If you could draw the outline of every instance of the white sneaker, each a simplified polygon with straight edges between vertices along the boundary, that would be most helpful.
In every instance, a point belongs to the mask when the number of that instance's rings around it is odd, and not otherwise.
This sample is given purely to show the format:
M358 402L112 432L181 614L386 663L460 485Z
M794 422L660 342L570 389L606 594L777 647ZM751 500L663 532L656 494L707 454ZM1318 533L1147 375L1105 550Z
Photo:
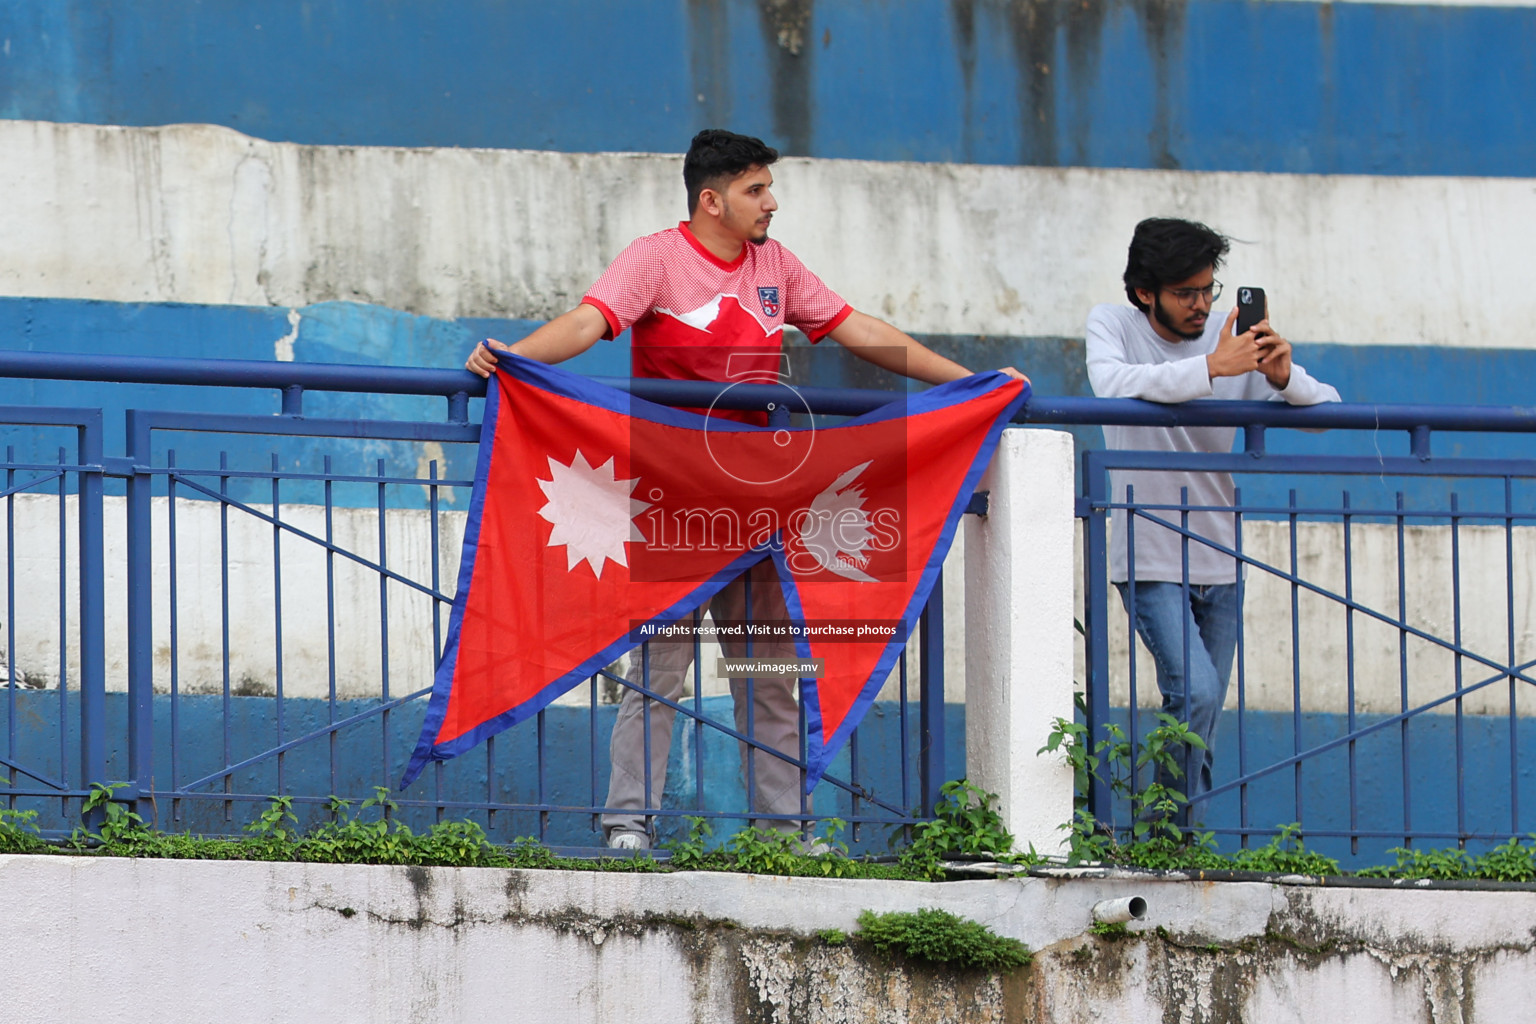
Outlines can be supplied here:
M827 855L832 852L831 846L823 840L812 837L809 841L802 839L797 841L798 852L803 856L816 857Z
M649 849L648 837L640 833L629 831L617 831L609 837L607 845L611 849L636 851Z

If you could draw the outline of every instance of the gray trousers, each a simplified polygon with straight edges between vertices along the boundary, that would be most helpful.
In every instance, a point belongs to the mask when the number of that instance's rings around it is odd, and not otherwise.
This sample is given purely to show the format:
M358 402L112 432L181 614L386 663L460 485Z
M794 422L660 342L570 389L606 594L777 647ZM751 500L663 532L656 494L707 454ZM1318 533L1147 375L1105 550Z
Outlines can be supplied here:
M611 736L610 752L612 767L607 806L623 811L602 815L605 837L620 831L646 832L646 809L659 807L665 784L675 716L674 710L626 687ZM800 754L796 679L775 676L750 679L751 729L748 724L749 680L731 679L736 729L767 747L798 759ZM800 815L803 774L799 766L742 743L742 778L752 780L753 808L758 813ZM678 703L693 662L693 640L660 640L649 642L650 690ZM750 567L752 620L783 621L789 619L773 562L766 560ZM746 620L747 592L739 577L712 598L709 611L717 622ZM796 656L793 640L754 641L752 657L791 658ZM754 826L785 831L799 830L799 821L753 819ZM727 657L747 657L746 641L731 639L721 645ZM645 757L645 722L648 717L650 730L650 801L646 800ZM642 650L632 652L628 679L642 683Z

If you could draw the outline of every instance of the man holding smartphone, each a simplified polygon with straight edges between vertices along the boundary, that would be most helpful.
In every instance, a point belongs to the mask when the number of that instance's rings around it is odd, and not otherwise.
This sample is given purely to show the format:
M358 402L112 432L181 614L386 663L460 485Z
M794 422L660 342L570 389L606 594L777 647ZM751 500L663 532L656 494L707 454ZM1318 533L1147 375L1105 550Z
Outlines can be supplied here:
M1090 383L1096 396L1178 403L1200 399L1273 400L1303 406L1339 400L1339 393L1292 362L1290 345L1262 315L1248 331L1233 333L1238 310L1225 314L1212 312L1222 286L1214 277L1229 249L1228 239L1201 223L1154 217L1135 226L1123 279L1131 307L1106 304L1094 307L1087 320L1086 355ZM1230 473L1124 470L1111 473L1112 500L1126 502L1128 489L1137 505L1189 506L1189 530L1187 578L1182 534L1139 517L1129 527L1124 509L1112 510L1110 574L1154 662L1164 711L1187 723L1207 748L1183 750L1184 780L1159 775L1159 782L1188 796L1185 824L1203 820L1205 796L1212 787L1214 736L1226 695L1241 614L1236 560L1219 549L1235 548L1235 516L1230 512L1210 510L1234 505L1234 485ZM1182 452L1229 452L1235 437L1235 427L1103 427L1107 449ZM1128 533L1134 531L1135 565L1128 565ZM1161 519L1178 521L1178 510L1152 513Z

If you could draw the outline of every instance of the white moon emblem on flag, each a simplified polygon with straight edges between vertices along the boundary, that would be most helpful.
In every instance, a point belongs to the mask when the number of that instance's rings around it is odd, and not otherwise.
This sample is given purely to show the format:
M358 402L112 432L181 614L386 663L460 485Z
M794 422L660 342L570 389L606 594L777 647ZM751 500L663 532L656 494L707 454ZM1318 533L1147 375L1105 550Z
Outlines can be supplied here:
M806 551L821 568L850 580L861 582L877 582L876 578L862 570L869 560L865 552L873 539L869 517L864 508L865 497L862 486L852 483L872 462L866 461L843 473L815 498L800 523L799 538Z
M537 513L554 526L546 546L565 546L568 571L585 560L599 579L608 560L627 567L626 541L646 541L632 518L650 507L649 503L630 497L640 479L615 479L613 457L594 469L578 449L570 466L548 457L551 480L536 480L549 501Z

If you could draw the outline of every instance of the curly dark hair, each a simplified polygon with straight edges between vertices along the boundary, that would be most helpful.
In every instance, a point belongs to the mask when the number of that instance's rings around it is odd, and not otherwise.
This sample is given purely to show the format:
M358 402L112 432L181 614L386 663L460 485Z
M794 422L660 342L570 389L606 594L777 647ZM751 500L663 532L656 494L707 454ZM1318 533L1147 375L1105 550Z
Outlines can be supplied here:
M701 191L706 187L720 189L732 179L751 168L769 166L778 159L780 153L757 138L738 134L721 129L705 129L694 136L684 161L683 174L690 217L695 212Z
M1175 218L1147 218L1137 224L1129 247L1127 263L1123 278L1128 299L1145 314L1150 308L1135 295L1138 288L1156 292L1168 284L1184 280L1207 268L1218 269L1229 248L1229 239L1204 224Z

